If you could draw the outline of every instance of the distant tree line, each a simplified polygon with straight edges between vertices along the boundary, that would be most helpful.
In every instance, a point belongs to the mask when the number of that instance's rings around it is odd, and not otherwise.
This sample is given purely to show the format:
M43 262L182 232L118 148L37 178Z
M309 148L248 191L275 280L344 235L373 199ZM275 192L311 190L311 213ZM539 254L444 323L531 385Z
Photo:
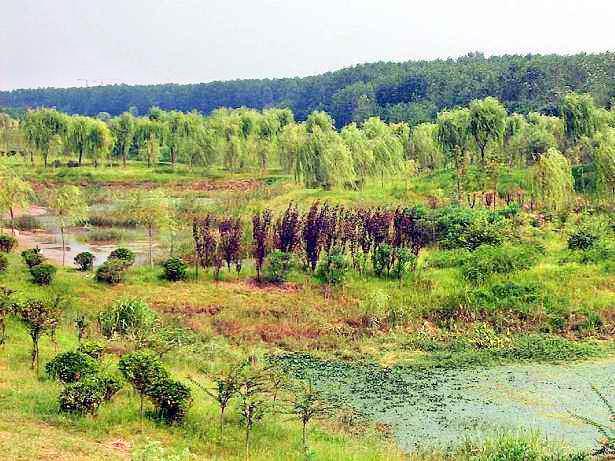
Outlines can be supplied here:
M353 121L359 123L375 115L388 122L404 121L412 125L431 120L442 110L467 105L473 100L491 96L500 100L510 112L527 114L533 111L558 116L559 99L568 91L590 93L599 105L610 106L615 96L615 53L599 54L502 56L488 57L476 52L456 59L364 64L312 77L234 81L184 85L115 85L62 89L56 88L26 89L0 93L0 107L24 108L51 107L70 114L94 115L105 112L115 116L130 110L134 114L146 114L151 107L188 112L195 110L207 115L220 107L262 109L272 107L290 108L297 119L303 121L314 111L327 111L339 128Z

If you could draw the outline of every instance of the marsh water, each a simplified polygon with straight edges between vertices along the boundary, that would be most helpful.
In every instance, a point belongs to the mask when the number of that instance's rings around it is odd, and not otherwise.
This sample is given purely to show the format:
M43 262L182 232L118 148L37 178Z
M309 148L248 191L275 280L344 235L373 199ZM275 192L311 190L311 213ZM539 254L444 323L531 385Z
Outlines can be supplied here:
M88 242L83 237L94 228L90 227L72 227L65 230L65 257L66 265L70 267L74 266L74 258L77 254L87 251L95 255L94 266L96 267L104 263L111 252L119 246L127 248L134 252L136 257L136 264L145 264L148 259L148 245L143 232L138 239L126 243L110 242ZM54 215L44 208L38 206L25 215L33 218L40 228L28 231L19 232L22 246L29 247L40 247L43 256L57 262L62 262L62 240L60 230ZM95 210L100 211L105 210L104 206L98 206Z
M573 415L587 416L608 423L608 410L591 388L592 384L612 399L615 386L615 358L568 364L540 364L506 365L487 368L443 369L383 368L374 364L352 364L341 362L325 362L306 356L291 356L282 359L282 364L290 374L310 381L336 399L351 407L372 421L388 425L401 448L409 451L416 448L437 448L457 446L467 440L480 440L504 431L534 431L549 440L580 449L593 448L600 435L596 429L581 421Z

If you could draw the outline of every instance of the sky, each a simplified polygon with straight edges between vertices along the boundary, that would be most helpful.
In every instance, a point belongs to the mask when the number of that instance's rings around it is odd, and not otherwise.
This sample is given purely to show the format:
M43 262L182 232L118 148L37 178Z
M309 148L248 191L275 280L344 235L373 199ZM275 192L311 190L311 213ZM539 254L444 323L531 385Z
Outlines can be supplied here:
M232 79L307 76L367 62L457 57L477 50L488 55L542 53L570 54L580 52L615 51L615 0L236 0L0 0L0 90L42 87L68 87L103 84L193 83Z

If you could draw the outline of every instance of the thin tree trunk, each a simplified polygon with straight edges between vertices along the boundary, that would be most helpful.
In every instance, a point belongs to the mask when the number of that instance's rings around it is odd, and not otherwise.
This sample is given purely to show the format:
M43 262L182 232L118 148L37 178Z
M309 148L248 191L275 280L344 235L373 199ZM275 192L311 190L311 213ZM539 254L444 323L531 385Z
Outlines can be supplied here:
M60 230L61 230L62 246L62 267L65 267L65 240L64 227L62 226Z
M153 232L152 227L150 224L148 227L149 247L149 262L151 267L153 267L153 253L152 249L153 245L152 241L153 237Z
M14 215L14 211L12 207L10 208L9 209L10 219L12 235L15 236L15 232Z

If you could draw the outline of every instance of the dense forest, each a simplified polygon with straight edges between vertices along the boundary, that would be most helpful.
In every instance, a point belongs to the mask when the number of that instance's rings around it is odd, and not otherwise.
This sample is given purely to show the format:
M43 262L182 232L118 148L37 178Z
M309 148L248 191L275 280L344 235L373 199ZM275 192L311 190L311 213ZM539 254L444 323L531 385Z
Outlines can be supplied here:
M590 93L599 105L610 107L615 96L615 53L581 54L569 56L543 55L486 57L478 52L457 59L364 64L316 76L301 78L242 80L183 85L174 84L154 85L113 85L62 89L58 88L26 89L0 93L0 107L24 108L29 107L53 107L70 114L96 115L104 111L114 116L129 110L135 114L144 114L155 105L165 110L198 111L207 114L220 107L262 109L272 107L291 108L298 121L306 120L313 111L323 110L330 114L338 127L377 116L388 122L406 121L411 125L433 120L444 109L467 105L473 100L492 96L498 98L510 112L524 113L537 112L558 116L558 102L569 90Z

